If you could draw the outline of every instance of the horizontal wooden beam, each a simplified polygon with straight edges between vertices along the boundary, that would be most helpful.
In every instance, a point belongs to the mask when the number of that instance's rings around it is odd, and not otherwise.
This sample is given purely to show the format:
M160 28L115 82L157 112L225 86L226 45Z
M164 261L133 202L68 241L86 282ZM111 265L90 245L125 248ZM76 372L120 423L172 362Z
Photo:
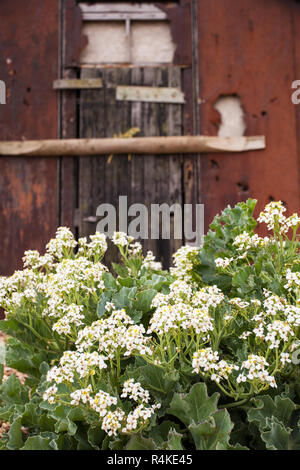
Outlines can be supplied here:
M134 3L130 4L118 2L108 2L101 4L91 4L79 3L79 6L82 12L83 21L115 21L128 19L135 20L166 20L167 16L165 12L153 5Z
M148 155L157 154L179 154L231 152L242 152L252 150L265 149L265 136L220 137L194 136L173 136L171 137L145 137L123 138L71 139L62 139L27 141L4 141L0 142L0 155L11 156L78 156L122 154L144 154Z
M179 88L165 87L138 86L125 86L117 86L116 91L116 100L121 101L153 102L164 103L172 103L185 104L184 94Z
M60 90L67 89L93 89L102 88L103 84L101 79L58 79L53 82L53 88L56 89Z

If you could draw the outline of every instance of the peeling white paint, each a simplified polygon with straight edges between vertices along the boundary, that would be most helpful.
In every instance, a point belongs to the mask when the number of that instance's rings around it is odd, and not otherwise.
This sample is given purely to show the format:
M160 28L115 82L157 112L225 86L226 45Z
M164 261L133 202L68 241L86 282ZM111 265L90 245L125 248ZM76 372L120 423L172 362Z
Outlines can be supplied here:
M170 25L168 22L160 21L153 22L132 22L132 59L133 63L172 63L176 47L172 40Z
M83 26L83 34L87 36L88 40L88 44L83 50L80 57L80 62L88 64L91 63L122 63L128 61L128 45L125 27L125 23L121 22L98 22L86 22Z
M125 21L90 21L84 22L83 33L88 37L88 44L81 53L80 62L86 64L125 63L129 62L137 64L145 64L172 63L176 47L172 40L171 32L169 23L165 21L132 21L130 28L130 39L126 33Z
M231 96L222 96L216 100L214 107L220 113L221 117L221 123L218 130L218 135L223 137L238 136L242 136L246 129L246 125L244 119L244 111L239 97L229 95Z

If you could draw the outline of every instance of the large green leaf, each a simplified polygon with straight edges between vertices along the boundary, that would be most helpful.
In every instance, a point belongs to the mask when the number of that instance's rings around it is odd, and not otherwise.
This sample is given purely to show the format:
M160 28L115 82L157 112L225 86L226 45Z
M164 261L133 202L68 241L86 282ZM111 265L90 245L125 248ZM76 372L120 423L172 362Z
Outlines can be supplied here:
M219 398L219 394L215 393L209 398L207 394L207 386L203 383L198 383L193 385L188 394L181 394L175 393L168 410L168 413L175 416L183 422L187 426L193 423L200 423L208 419L217 409L217 403Z
M28 389L25 385L24 387L14 373L0 386L0 397L4 400L6 404L22 404L28 402Z
M155 450L156 448L154 441L150 438L145 438L139 434L134 434L130 439L126 446L127 451L128 450Z
M290 427L293 413L297 407L288 397L276 395L274 399L267 395L265 395L251 399L254 405L255 406L248 411L248 421L258 428L262 440L268 449L276 449L280 450L284 449L293 448L293 443L291 438L292 432L292 428Z
M51 438L50 440L49 436L48 438L39 436L31 436L26 440L25 445L20 449L23 450L53 450L53 449L50 445Z
M233 424L230 419L230 416L227 410L224 409L214 412L208 419L197 424L195 422L190 425L189 428L194 440L196 449L199 450L217 450L226 449L229 441L231 431L233 427Z
M148 289L137 293L133 302L133 306L134 308L143 312L147 312L152 309L151 308L151 304L153 299L157 293L157 291L153 289Z
M15 450L20 449L23 445L23 437L21 427L21 419L19 416L11 425L8 434L8 438L7 448L11 450Z

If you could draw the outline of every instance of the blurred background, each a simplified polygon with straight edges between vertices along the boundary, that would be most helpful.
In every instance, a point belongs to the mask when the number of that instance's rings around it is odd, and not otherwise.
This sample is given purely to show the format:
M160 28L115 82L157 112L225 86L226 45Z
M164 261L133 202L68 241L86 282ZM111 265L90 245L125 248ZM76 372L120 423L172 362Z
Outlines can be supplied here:
M292 82L300 78L300 2L293 0L180 0L176 2L77 2L73 0L12 0L0 3L0 79L6 84L6 104L0 104L0 140L21 140L119 136L133 129L140 136L175 136L186 135L229 136L266 136L265 150L237 153L159 156L155 155L55 157L0 156L0 273L6 275L21 267L24 249L37 249L41 251L60 225L67 225L78 237L96 232L96 208L102 203L110 203L118 207L119 195L128 195L128 204L177 203L204 204L206 231L213 217L228 204L233 205L250 197L258 199L257 212L272 200L283 200L289 214L300 210L299 106L292 103ZM149 240L143 243L167 266L175 249L183 243L179 240ZM133 98L118 93L119 87L135 87ZM162 89L174 88L178 91L171 100L162 96ZM151 87L147 101L140 99L139 87ZM97 89L88 85L90 79L99 81Z

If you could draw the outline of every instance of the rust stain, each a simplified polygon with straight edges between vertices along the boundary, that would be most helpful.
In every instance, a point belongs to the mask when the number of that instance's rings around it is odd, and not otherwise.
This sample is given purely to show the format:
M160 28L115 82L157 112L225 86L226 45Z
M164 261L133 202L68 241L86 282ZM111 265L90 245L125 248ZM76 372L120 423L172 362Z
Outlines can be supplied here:
M49 0L38 2L31 0L21 3L17 0L1 3L1 14L6 20L2 25L0 33L0 58L0 75L7 85L7 105L0 107L0 134L2 140L57 138L57 95L52 89L52 83L57 77L58 26L59 22L56 2ZM0 251L0 274L9 274L21 266L23 252L27 249L43 249L46 242L55 231L57 220L57 162L55 158L43 159L0 157L0 234L1 238Z

